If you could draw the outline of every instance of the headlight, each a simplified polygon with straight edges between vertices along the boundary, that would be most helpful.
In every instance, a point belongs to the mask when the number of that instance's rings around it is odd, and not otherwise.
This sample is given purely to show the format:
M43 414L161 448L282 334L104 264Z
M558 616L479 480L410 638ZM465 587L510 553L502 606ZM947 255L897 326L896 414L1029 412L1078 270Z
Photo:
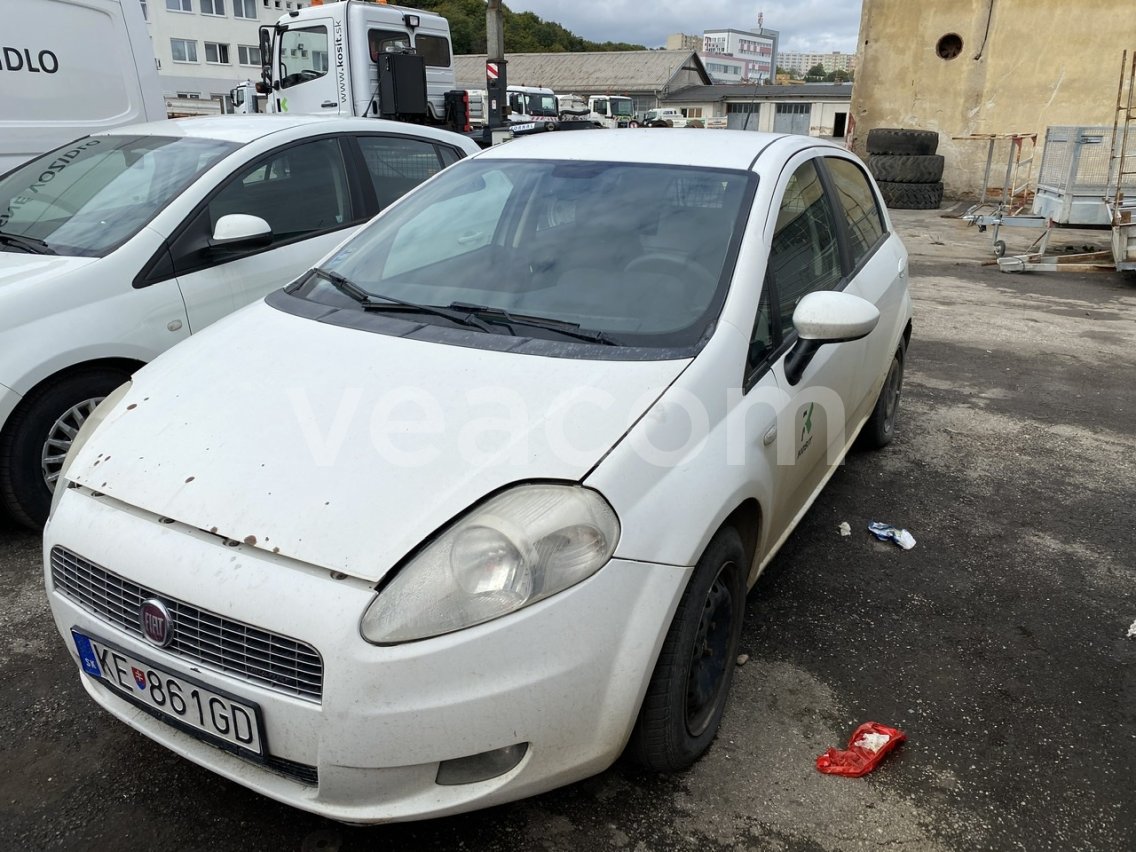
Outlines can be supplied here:
M379 593L363 615L360 629L365 640L378 644L390 644L421 639L459 630L503 616L565 589L591 576L611 558L620 532L616 514L598 493L580 486L545 484L517 486L488 500L445 530L401 570L392 582Z
M49 517L54 514L55 509L68 486L67 476L73 461L98 426L130 390L132 382L128 380L105 397L83 423L72 442L62 465L54 487Z

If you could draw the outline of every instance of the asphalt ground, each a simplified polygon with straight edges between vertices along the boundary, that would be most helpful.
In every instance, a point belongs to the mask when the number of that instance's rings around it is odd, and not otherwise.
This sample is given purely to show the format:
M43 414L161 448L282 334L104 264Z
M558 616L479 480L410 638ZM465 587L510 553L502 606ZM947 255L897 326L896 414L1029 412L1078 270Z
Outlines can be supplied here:
M1002 274L988 265L991 237L937 213L894 213L909 249L916 316L897 440L881 453L852 453L749 595L742 650L750 659L738 669L724 725L710 753L686 774L654 778L620 764L590 780L523 802L443 820L368 828L342 826L278 805L182 760L111 719L89 701L47 611L37 536L0 525L0 849L531 850L831 850L889 848L920 850L1113 850L1131 847L1136 831L1136 638L1126 637L1136 615L1136 274ZM814 758L868 719L899 726L909 737L872 775L857 780L822 776ZM911 552L874 540L865 529L873 519L906 527L919 542ZM1070 243L1103 242L1103 234L1069 234ZM1026 246L1025 235L1009 235L1011 253Z

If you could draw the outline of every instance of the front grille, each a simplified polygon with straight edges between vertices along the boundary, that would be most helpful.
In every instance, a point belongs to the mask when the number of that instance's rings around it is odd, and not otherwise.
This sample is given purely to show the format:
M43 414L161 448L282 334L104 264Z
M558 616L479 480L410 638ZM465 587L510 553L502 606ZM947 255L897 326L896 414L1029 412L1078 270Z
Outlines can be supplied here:
M308 644L200 609L129 581L59 546L51 550L51 572L55 589L88 612L130 634L142 637L139 617L142 601L157 597L167 606L174 624L174 638L165 651L213 670L236 676L276 691L318 703L322 697L322 660L317 650Z

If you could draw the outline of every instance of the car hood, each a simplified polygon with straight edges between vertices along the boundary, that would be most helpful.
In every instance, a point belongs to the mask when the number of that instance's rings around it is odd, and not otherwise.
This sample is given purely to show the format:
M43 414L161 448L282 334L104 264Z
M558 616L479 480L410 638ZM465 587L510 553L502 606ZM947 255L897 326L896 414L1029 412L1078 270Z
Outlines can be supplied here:
M73 460L68 478L123 502L251 546L361 578L377 580L434 532L490 493L516 482L539 480L580 481L684 369L688 361L594 361L482 350L337 327L283 313L259 302L170 350L136 375L132 387Z

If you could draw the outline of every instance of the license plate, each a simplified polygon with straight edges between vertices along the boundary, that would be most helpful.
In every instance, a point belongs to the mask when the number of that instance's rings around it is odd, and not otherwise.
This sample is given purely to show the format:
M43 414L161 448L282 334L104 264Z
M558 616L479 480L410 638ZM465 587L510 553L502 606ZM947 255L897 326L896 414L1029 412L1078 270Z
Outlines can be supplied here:
M260 755L263 751L257 706L237 700L208 688L181 675L172 675L160 668L123 652L95 638L83 634L73 629L72 634L83 671L115 691L173 721L231 746Z

